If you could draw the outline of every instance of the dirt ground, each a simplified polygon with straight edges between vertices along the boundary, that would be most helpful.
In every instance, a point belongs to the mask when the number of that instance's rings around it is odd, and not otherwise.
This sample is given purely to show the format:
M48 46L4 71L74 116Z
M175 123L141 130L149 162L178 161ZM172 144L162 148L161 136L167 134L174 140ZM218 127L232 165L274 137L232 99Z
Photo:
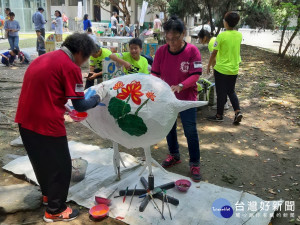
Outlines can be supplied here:
M300 148L299 144L300 132L300 69L293 66L286 60L279 59L276 54L252 47L243 45L241 50L242 58L240 73L236 87L244 118L240 126L231 125L234 115L232 107L225 113L225 121L221 123L208 122L205 117L216 112L209 107L198 110L198 130L200 139L201 157L201 170L203 181L240 191L244 191L256 195L264 200L278 200L295 201L295 216L300 216ZM16 126L13 122L23 77L26 66L7 67L0 67L0 166L4 165L2 161L6 154L26 155L24 147L12 147L8 144L19 135ZM73 140L102 147L111 147L111 142L103 139L96 135L79 123L71 122L66 122L67 131L69 140ZM0 216L0 224L43 224L42 218L44 207L34 211L26 212L20 212L13 214ZM168 171L189 176L187 143L180 125L178 132L182 162ZM0 169L0 185L6 185L24 183L24 179L16 177ZM152 149L152 156L159 162L163 160L168 152L166 141L162 140L158 145L158 149ZM95 224L89 217L87 210L77 205L71 204L81 211L80 218L69 224ZM294 224L293 219L290 215L286 217L276 217L272 220L272 224L277 225ZM144 157L141 149L128 150L122 147L121 150L137 157ZM201 48L203 65L207 65L209 54L205 48ZM125 224L125 223L108 218L96 224ZM269 83L279 83L280 87L270 87Z

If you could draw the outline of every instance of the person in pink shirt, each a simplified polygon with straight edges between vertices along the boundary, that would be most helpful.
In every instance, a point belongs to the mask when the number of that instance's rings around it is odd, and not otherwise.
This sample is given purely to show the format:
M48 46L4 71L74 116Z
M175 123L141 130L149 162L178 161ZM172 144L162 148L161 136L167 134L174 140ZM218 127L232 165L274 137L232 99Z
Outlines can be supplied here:
M163 26L165 33L165 38L167 43L159 48L156 53L152 67L151 74L159 77L167 83L168 83L178 99L180 100L197 101L197 87L196 83L202 73L202 69L201 54L197 47L184 41L184 37L186 33L186 29L183 22L173 15ZM199 140L196 125L196 119L197 109L193 108L180 112L180 115L185 135L187 140L190 159L190 167L191 177L193 181L198 182L201 180L200 167L200 153ZM167 137L168 146L170 154L163 162L162 167L170 167L181 162L180 157L176 128L178 127L176 122Z

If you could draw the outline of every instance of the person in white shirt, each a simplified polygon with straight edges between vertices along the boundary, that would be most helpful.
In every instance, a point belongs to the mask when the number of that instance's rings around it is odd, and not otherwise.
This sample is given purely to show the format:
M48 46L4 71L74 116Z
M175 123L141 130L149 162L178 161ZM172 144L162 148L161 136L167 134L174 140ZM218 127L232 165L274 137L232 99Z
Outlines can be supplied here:
M155 31L160 32L161 30L162 23L161 20L159 19L159 15L156 15L156 19L154 19L154 32L157 32Z
M111 18L111 29L115 36L116 34L117 36L117 26L118 22L117 17L118 16L117 12L113 12L113 16Z
M55 34L57 34L62 35L63 33L63 23L62 16L60 11L56 10L55 13L56 18L52 22L55 26Z
M87 28L87 33L90 38L94 41L94 43L99 45L99 41L98 43L97 38L96 36L93 32L91 28L89 28L91 27Z

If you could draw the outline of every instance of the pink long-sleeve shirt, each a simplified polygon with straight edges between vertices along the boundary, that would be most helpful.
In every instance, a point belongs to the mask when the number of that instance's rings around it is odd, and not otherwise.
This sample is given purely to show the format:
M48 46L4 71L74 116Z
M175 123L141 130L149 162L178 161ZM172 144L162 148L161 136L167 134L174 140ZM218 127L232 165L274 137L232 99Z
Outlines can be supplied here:
M180 52L176 53L170 52L168 44L161 46L157 51L155 55L154 61L152 65L151 73L156 76L159 77L171 86L174 85L183 84L183 90L179 93L175 93L176 97L180 100L186 100L197 101L197 87L196 83L202 73L202 67L201 56L200 52L197 47L186 42L185 45Z

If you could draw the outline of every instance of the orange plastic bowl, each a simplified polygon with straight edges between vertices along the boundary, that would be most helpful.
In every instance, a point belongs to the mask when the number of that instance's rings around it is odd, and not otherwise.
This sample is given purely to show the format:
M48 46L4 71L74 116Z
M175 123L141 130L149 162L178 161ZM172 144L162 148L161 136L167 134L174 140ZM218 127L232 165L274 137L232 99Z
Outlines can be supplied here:
M79 122L87 118L88 114L87 112L79 112L75 110L73 110L70 114L69 112L69 116L76 122Z
M100 205L97 205L93 207L89 210L89 214L95 219L101 219L106 217L107 215L108 217L109 207L107 205L103 204L98 204Z

